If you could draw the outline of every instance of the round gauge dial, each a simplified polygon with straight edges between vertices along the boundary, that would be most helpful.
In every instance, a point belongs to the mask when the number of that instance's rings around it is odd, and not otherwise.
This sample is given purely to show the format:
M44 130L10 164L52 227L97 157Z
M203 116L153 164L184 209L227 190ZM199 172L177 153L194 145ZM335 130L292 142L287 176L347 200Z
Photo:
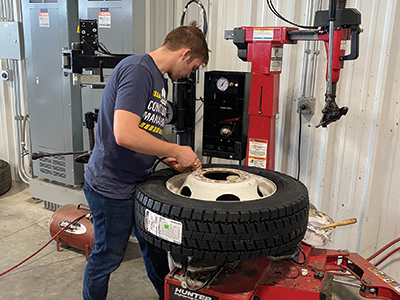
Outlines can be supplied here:
M222 92L226 91L229 85L229 83L228 79L224 77L220 77L217 81L217 86L218 90L222 91Z
M175 116L174 115L174 109L172 105L169 101L167 101L166 106L166 111L165 124L169 124L172 123L173 120Z

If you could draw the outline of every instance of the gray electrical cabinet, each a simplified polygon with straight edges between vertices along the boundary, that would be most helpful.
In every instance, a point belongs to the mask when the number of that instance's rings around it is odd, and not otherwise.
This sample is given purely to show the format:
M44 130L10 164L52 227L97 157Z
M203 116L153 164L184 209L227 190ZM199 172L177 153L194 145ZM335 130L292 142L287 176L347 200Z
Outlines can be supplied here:
M72 42L80 40L77 33L78 17L78 0L23 0L22 3L25 44L28 106L30 120L31 140L32 152L57 153L83 150L82 105L80 88L72 85L72 76L63 76L61 48L70 46ZM33 161L33 170L34 176L62 184L75 186L83 183L83 165L75 163L73 155L61 155L52 157L46 157Z
M52 153L89 150L88 134L82 123L84 114L99 107L104 89L82 88L72 85L72 75L64 76L62 48L66 47L70 48L72 42L79 42L78 25L80 19L98 19L99 41L113 54L136 54L145 52L145 28L146 0L23 0L22 4L25 42L28 102L30 121L32 152ZM46 157L33 161L33 173L36 178L30 181L31 197L43 199L46 206L56 208L60 205L86 203L81 186L83 182L84 164L74 163L74 155L61 155L52 157ZM85 74L97 74L96 69L85 70ZM112 69L104 69L104 75L111 75Z
M79 19L94 19L98 20L99 34L99 40L112 54L138 54L145 53L145 13L146 7L145 0L99 0L79 0ZM104 89L95 89L86 87L82 89L83 108L83 112L93 111L100 106L102 96ZM89 147L88 142L87 133L84 131L84 141L85 147ZM113 70L105 70L104 74L109 76ZM95 75L95 70L87 72Z

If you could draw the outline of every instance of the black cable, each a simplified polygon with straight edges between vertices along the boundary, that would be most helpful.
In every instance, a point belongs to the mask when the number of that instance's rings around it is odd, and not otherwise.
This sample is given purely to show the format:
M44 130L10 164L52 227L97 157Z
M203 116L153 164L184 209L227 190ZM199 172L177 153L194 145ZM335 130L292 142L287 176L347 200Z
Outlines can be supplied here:
M189 0L184 9L182 13L180 24L181 26L184 24L184 20L186 12L186 11L191 3L195 3L199 6L202 11L203 17L203 34L205 38L208 30L208 26L206 13L205 9L203 5L200 1L196 0Z
M299 113L299 128L298 145L298 167L297 180L299 180L301 165L301 144L302 126L302 111L307 107L304 107L304 104L300 106Z
M152 168L150 172L150 174L154 173L156 168L163 160L167 159L167 157L164 157L157 159Z
M99 47L103 52L104 50L104 54L113 55L106 47L103 43L99 42L97 43Z
M303 28L306 29L317 29L319 28L315 26L311 26L301 25L297 24L291 21L290 21L284 17L277 11L272 2L272 0L266 0L267 4L269 8L275 16L276 16L280 19L288 23L297 27Z
M213 157L210 157L209 160L208 164L211 164L212 160Z
M307 258L305 253L303 249L302 250L301 246L299 246L299 249L302 254L304 259L303 260L302 262L294 260L295 259L290 259L295 263L300 265L304 265L307 261Z
M70 155L80 154L91 153L91 150L84 150L82 151L76 151L66 152L48 153L32 153L32 160L34 160L45 157L57 156Z
M160 137L162 137L160 138L167 142L169 142L165 137L161 135Z
M103 43L97 41L96 45L97 47L97 48L90 43L83 39L84 44L85 43L95 51L100 53L103 54L112 56L116 56L117 55L113 54L109 51L108 50Z
M84 39L83 40L84 44L85 43L95 51L98 51L98 49L92 45L92 44L88 42Z

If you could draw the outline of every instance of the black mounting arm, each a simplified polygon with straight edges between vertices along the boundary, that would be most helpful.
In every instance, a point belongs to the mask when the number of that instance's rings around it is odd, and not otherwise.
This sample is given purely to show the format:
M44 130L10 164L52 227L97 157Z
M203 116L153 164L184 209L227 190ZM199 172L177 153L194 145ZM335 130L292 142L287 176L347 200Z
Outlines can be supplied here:
M75 85L82 85L80 86L91 85L100 86L104 87L108 76L103 76L103 69L112 69L123 59L132 54L112 54L99 42L98 35L98 27L97 20L85 20L79 19L79 27L80 41L78 42L72 43L72 49L66 48L62 49L63 59L63 71L65 75L74 74L73 80ZM82 74L85 69L90 70L98 70L98 75L86 74Z

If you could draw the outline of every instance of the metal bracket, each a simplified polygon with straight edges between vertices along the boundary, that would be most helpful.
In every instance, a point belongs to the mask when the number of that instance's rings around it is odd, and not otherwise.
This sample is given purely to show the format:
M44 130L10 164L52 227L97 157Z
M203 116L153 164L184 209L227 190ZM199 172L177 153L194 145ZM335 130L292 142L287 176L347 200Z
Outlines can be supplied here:
M315 98L311 97L301 97L298 99L297 108L297 113L308 114L309 114L313 115L315 112Z

